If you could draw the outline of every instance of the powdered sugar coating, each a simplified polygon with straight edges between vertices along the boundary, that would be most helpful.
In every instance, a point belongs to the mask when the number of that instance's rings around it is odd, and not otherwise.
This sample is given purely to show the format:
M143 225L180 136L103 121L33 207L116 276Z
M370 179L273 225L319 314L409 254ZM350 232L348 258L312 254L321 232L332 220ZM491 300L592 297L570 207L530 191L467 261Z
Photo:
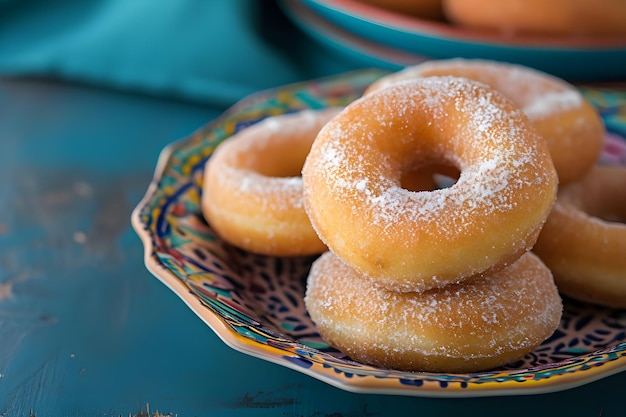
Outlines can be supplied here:
M520 65L477 59L454 58L446 60L434 60L410 67L380 79L368 88L368 92L387 87L400 81L421 77L450 75L469 78L486 84L500 92L516 103L531 119L548 117L553 114L581 107L585 101L582 95L571 85L562 80L543 72Z
M253 172L231 167L224 168L218 179L219 184L232 190L232 194L234 198L248 198L260 205L261 210L285 210L291 208L303 208L302 191L303 190L301 177L269 177ZM267 197L281 195L281 197L276 199Z
M527 116L532 119L538 119L554 113L567 111L582 106L583 102L582 96L578 91L572 90L565 90L565 91L545 93L535 98L524 106L523 109Z
M293 208L303 209L302 180L299 171L313 139L323 124L338 112L338 108L321 111L305 110L296 113L267 118L254 125L244 129L232 137L216 150L212 161L224 159L225 164L213 173L218 186L230 190L235 198L251 199L254 203L261 206L261 211L284 211ZM281 162L287 152L296 161L294 165L299 169L290 169ZM275 160L273 161L258 161L262 158ZM303 147L297 142L302 142Z
M315 228L331 249L362 272L386 280L397 289L409 292L457 281L491 267L509 254L526 250L553 202L556 184L554 170L543 141L535 135L523 113L497 92L470 80L453 77L432 77L402 82L367 95L353 103L322 129L308 157L303 171L305 206ZM462 173L453 187L425 192L408 191L400 186L401 174L414 166L435 161L455 165ZM450 254L441 261L436 261L445 251ZM504 239L502 228L513 233ZM463 258L459 263L448 261Z
M541 136L547 141L561 184L572 182L582 177L597 161L602 150L604 131L602 120L595 110L575 87L565 81L546 73L520 65L485 60L456 58L444 60L434 60L410 67L382 78L374 83L367 89L366 94L408 79L447 75L467 78L484 83L497 90L515 103L531 121Z
M312 143L322 126L338 113L340 109L332 108L323 110L306 110L265 119L240 131L220 145L206 164L203 187L202 206L204 215L225 240L237 246L255 253L284 256L318 253L326 249L312 228L304 210L302 180L299 174Z
M361 277L335 255L329 252L322 255L314 264L309 275L305 300L309 312L322 336L331 344L358 361L396 369L441 372L463 372L489 369L519 358L550 336L557 327L561 316L562 304L549 270L533 255L528 253L506 269L468 282L422 293L402 293L386 290Z

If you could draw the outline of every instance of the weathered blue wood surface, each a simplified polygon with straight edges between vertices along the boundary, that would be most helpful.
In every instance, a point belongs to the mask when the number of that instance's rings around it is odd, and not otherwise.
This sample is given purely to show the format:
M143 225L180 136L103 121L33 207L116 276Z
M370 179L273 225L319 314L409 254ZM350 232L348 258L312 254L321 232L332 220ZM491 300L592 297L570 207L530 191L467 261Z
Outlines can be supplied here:
M165 144L185 136L218 114L218 109L84 87L25 80L0 81L0 320L0 416L135 416L158 415L189 416L379 416L409 413L416 415L510 415L624 416L626 408L623 392L626 381L626 372L576 389L541 396L467 399L433 399L351 394L298 373L228 349L174 294L144 270L142 246L129 224L130 211L143 195L152 174L158 153Z
M272 416L337 417L415 415L518 416L536 415L609 417L626 415L626 372L572 390L539 396L462 399L413 398L346 393L302 374L237 352L224 345L176 296L148 273L143 264L143 247L129 224L130 212L148 187L159 152L167 143L187 135L221 113L222 109L87 87L24 79L3 79L0 88L0 416Z

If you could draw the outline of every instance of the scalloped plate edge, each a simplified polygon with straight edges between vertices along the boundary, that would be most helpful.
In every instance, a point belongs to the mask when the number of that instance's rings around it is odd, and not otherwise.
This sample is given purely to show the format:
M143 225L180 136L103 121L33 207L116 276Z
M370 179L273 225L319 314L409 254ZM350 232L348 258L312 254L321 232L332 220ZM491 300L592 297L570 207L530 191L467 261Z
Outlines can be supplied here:
M377 378L378 385L374 386L368 383L371 378L333 378L331 372L319 363L314 363L309 367L303 367L285 359L287 352L276 347L263 345L261 350L258 343L235 332L194 295L188 286L160 263L153 255L155 250L151 236L141 219L141 213L154 196L159 186L159 182L170 163L173 153L189 145L195 136L217 124L240 109L261 100L277 88L254 94L236 104L212 121L187 137L171 143L164 148L159 155L153 177L144 196L131 213L131 224L144 246L144 263L149 272L176 294L226 345L235 350L297 371L341 389L351 392L367 394L380 394L431 397L476 397L518 395L529 395L562 391L585 385L618 373L626 369L626 362L617 360L608 362L602 365L602 371L591 370L586 372L583 378L575 373L565 373L553 376L548 380L498 383L494 385L487 382L483 384L474 384L470 387L448 387L444 390L433 388L430 383L423 386L409 385L399 385L396 380L384 381ZM428 374L424 373L424 379L428 380Z
M444 390L406 385L401 388L393 387L373 387L366 383L360 384L358 379L351 380L349 384L343 379L336 379L319 372L317 363L310 368L304 368L284 359L285 352L272 346L265 346L260 350L258 344L231 330L228 325L203 304L180 279L166 269L152 257L153 248L151 238L143 226L139 214L152 195L157 182L153 181L154 187L151 187L132 213L132 225L144 244L144 262L148 271L173 292L229 347L241 353L277 364L299 372L346 391L357 393L449 398L501 396L514 395L531 395L563 391L588 384L623 371L626 364L615 366L609 370L611 362L603 365L603 372L587 378L577 378L564 384L563 379L570 379L567 374L559 375L557 381L526 386L521 385L532 381L516 382L488 387L449 389ZM159 178L175 148L186 140L166 146L160 155L156 171L155 179ZM509 384L515 384L512 388Z

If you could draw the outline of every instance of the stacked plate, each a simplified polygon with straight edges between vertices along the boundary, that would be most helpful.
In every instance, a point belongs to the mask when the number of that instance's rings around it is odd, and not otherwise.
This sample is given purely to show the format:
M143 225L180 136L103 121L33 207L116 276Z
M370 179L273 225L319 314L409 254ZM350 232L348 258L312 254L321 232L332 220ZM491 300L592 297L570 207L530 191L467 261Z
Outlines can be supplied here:
M573 82L590 81L626 81L626 36L602 37L580 37L519 35L477 31L453 26L447 23L426 20L391 12L356 0L282 0L283 10L301 29L322 43L362 60L364 65L375 65L394 70L429 59L441 59L455 57L488 59L516 63L539 69Z

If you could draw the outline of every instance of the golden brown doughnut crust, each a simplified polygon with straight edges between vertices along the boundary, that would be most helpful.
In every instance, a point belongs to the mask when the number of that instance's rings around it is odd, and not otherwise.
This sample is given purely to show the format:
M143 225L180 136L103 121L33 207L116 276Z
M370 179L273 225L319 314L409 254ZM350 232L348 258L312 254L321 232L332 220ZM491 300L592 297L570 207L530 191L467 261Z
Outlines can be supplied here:
M485 277L479 277L467 282L421 293L402 293L385 290L364 279L332 253L328 251L315 261L308 277L305 304L322 337L329 343L357 361L382 367L408 371L453 372L473 372L495 368L519 359L549 337L558 326L562 311L562 304L550 272L534 254L528 253L508 267Z
M443 0L442 5L446 18L453 23L463 26L479 29L495 30L505 33L525 33L555 35L591 36L606 35L626 35L626 2L622 0L501 0Z
M471 80L452 77L431 77L396 84L367 95L352 103L322 128L303 167L305 207L313 226L330 249L363 274L376 278L389 289L404 291L419 291L460 281L467 277L512 262L533 245L556 195L556 174L545 143L535 132L519 109L499 93ZM451 187L433 191L415 192L400 187L403 173L432 162L455 165L461 172L458 181Z
M553 272L558 288L562 293L575 299L612 307L626 308L626 223L626 168L597 166L581 181L571 184L559 190L557 201L545 225L533 250Z
M365 94L380 89L399 81L421 77L448 75L469 78L486 84L502 93L522 109L539 133L547 142L561 185L567 184L584 176L598 160L604 145L604 124L598 113L573 85L543 72L519 65L478 59L456 59L430 61L410 67L379 79L368 88Z
M296 113L268 118L239 132L218 146L205 166L201 207L206 220L224 240L238 247L254 253L277 256L297 256L321 253L327 249L311 226L303 206L301 169L313 141L321 127L340 110L335 108L317 111L306 110Z

